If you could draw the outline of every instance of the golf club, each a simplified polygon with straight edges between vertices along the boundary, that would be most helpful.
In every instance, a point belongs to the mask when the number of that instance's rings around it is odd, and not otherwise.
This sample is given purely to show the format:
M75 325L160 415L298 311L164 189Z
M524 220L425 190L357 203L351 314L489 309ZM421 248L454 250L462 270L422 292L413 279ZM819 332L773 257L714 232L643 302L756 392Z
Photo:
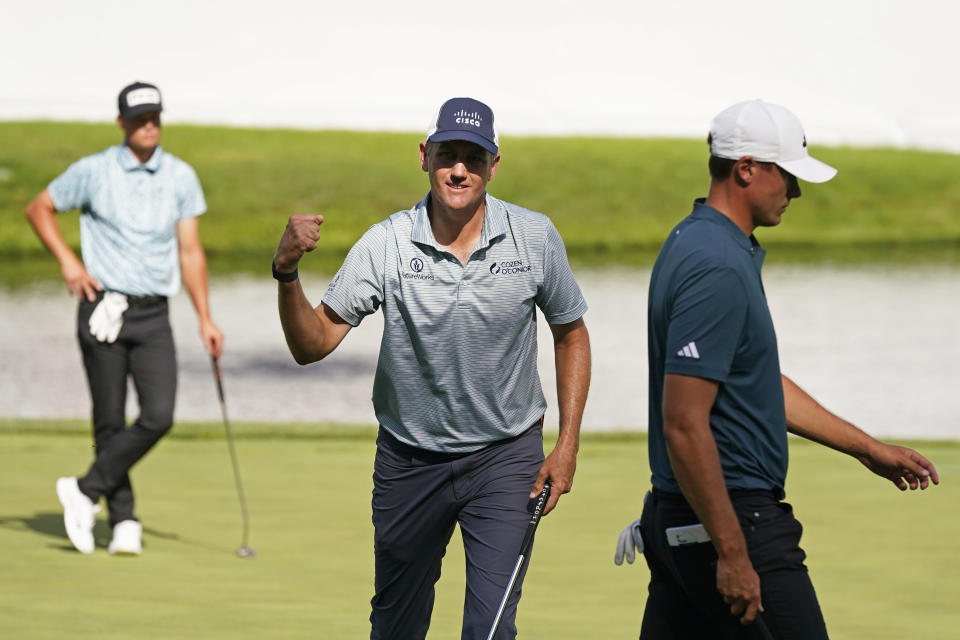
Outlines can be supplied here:
M772 634L766 624L764 620L759 613L755 620L755 624L758 632L762 640L776 640Z
M486 640L493 640L514 585L524 561L529 554L535 532L544 508L550 493L550 482L545 482L536 502L529 521L525 535L522 542L517 562L506 588L505 592L495 616L491 629Z
M212 364L229 448L237 491L241 508L243 524L242 544L236 551L237 555L243 558L252 558L256 556L255 550L248 546L249 520L247 508L232 431L227 415L220 367L217 356L211 356Z

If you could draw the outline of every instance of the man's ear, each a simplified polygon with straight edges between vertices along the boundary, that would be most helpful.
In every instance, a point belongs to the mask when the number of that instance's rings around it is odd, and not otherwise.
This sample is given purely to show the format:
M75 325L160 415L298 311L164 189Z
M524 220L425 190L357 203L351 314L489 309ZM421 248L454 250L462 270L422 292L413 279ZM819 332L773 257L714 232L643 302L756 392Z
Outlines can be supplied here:
M493 179L498 167L501 157L498 153L494 158L491 166L489 170L488 177L487 181L489 182Z
M420 165L423 172L428 172L429 168L427 154L427 142L420 142L419 147Z
M737 182L743 186L751 184L759 168L758 164L752 156L744 156L737 160L733 168L732 172Z

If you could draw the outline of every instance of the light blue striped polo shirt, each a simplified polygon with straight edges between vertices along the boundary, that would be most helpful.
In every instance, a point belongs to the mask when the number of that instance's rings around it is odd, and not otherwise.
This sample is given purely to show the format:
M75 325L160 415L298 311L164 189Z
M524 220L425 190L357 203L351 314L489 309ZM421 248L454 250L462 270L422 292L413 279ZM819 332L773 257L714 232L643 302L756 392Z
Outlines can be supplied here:
M188 164L158 147L146 164L142 164L124 143L79 160L48 185L48 191L57 211L81 210L80 222L82 258L87 271L108 289L135 295L176 295L180 286L180 271L176 225L179 220L197 216L206 211L205 199L196 173Z
M374 411L379 423L400 441L422 449L455 453L468 452L523 432L544 414L546 404L537 369L537 306L550 324L567 324L583 316L588 307L572 273L559 232L547 217L487 195L483 229L478 245L465 265L437 245L427 215L428 196L410 210L398 212L370 228L353 247L328 288L322 301L353 326L382 306L384 327L373 392Z

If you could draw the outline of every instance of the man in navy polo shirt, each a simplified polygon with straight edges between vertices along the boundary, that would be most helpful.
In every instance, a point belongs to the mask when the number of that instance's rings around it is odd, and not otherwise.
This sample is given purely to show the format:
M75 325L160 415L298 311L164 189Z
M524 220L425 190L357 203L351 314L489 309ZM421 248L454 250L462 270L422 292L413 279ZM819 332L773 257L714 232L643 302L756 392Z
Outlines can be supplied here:
M376 574L371 617L371 638L419 639L426 635L445 548L456 525L460 526L467 564L462 639L486 639L515 564L529 517L528 504L548 481L553 489L543 513L548 513L571 488L590 373L589 337L582 317L588 309L568 263L562 239L548 217L494 198L485 191L501 159L491 109L471 98L454 98L443 103L420 149L421 169L429 175L430 191L420 203L370 228L355 244L316 309L307 301L296 273L302 253L316 249L322 215L292 215L274 258L273 273L278 280L280 317L289 349L299 364L318 361L333 351L351 328L379 308L384 313L384 330L373 392L374 410L380 425L374 469L373 513ZM537 371L536 308L541 309L554 337L560 419L558 444L544 460L541 421L546 407ZM523 578L522 571L511 593L496 639L514 638L516 610Z
M709 138L711 183L708 198L695 201L693 212L670 232L653 269L648 300L649 379L649 451L653 489L645 501L642 518L623 533L616 560L622 560L625 540L642 544L651 575L641 639L734 638L827 638L825 626L799 543L802 528L783 499L788 456L787 431L851 455L901 489L923 489L939 480L934 466L916 451L879 442L822 407L780 371L776 339L761 280L761 267L765 253L752 234L758 226L776 226L791 200L802 195L796 178L817 183L831 179L837 171L809 156L800 120L783 107L756 100L733 105L713 119Z
M205 253L199 239L198 218L207 208L197 175L188 164L159 147L162 104L158 87L137 81L119 92L117 122L124 132L123 143L75 162L29 204L27 218L44 244L58 260L69 291L79 299L77 335L90 388L96 458L84 477L60 477L56 485L68 537L79 552L94 552L93 525L99 499L105 497L114 534L108 550L111 554L140 555L142 526L134 514L134 496L128 472L172 426L177 377L175 347L169 322L167 298L176 294L183 279L198 314L200 338L211 355L219 356L224 338L210 317ZM55 212L80 209L82 261L65 242L55 219ZM141 413L129 428L124 421L128 376L133 377Z

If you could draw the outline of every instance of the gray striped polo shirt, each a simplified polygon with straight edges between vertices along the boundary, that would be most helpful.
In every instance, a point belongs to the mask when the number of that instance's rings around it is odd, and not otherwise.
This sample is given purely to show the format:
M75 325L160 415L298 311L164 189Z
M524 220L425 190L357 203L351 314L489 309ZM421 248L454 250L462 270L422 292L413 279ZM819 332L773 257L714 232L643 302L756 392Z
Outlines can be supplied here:
M487 195L482 235L466 266L436 244L427 212L428 195L422 202L371 227L353 247L326 291L323 302L354 327L382 305L384 328L373 391L374 410L379 423L400 441L427 450L455 453L472 451L522 432L541 417L547 407L537 369L536 306L550 324L567 324L583 316L588 307L571 270L560 234L546 216Z

